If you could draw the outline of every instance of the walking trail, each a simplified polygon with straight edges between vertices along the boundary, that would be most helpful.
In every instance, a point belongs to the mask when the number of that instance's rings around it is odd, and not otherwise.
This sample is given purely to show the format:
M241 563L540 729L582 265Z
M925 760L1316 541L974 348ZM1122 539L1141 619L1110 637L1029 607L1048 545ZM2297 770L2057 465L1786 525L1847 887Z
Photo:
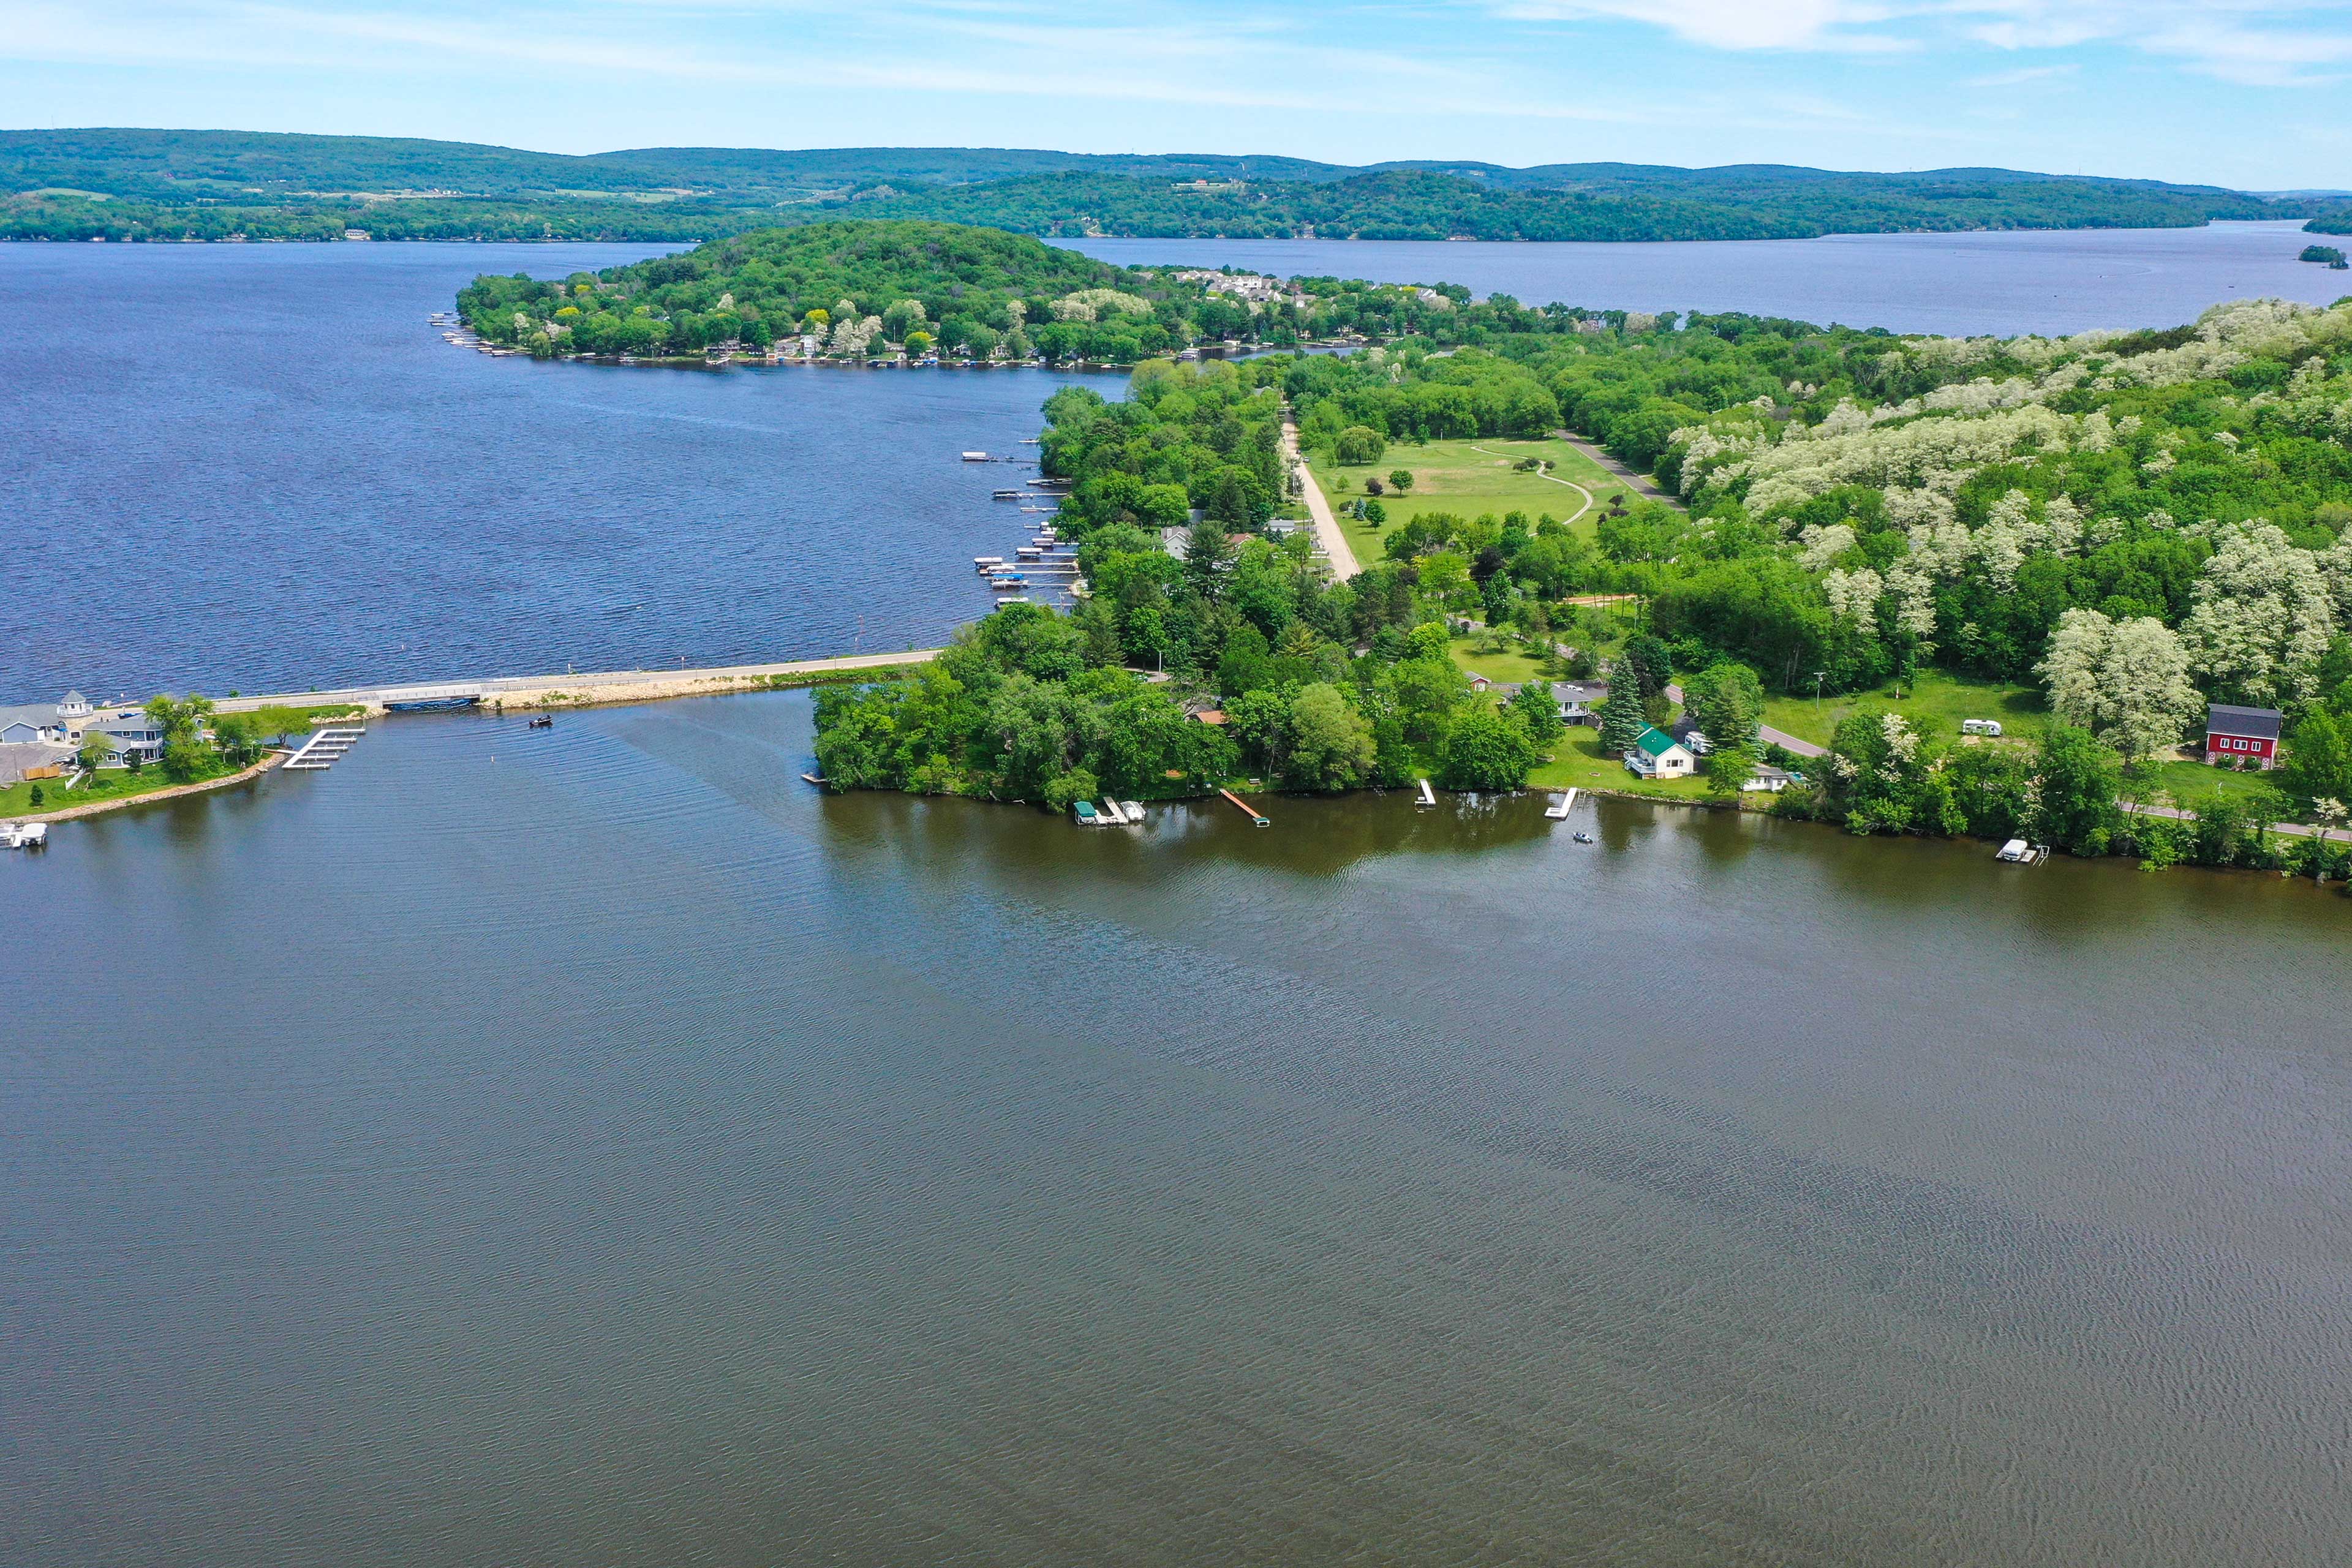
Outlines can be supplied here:
M1582 497L1583 503L1576 513L1562 521L1571 524L1594 507L1595 500L1591 493L1582 486L1538 469L1535 473L1535 477L1570 488ZM1472 444L1471 449L1490 456L1507 458L1507 454L1497 454Z

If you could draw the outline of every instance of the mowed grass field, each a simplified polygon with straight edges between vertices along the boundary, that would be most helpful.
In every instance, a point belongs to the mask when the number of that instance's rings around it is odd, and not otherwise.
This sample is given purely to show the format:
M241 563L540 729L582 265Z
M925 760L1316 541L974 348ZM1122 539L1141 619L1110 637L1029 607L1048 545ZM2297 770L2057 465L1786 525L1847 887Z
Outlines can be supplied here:
M1991 719L2002 723L2005 740L2037 741L2049 721L2046 705L2039 690L1932 669L1922 671L1916 683L1897 696L1891 689L1826 696L1817 701L1811 697L1767 696L1763 723L1817 744L1829 745L1838 724L1850 714L1899 711L1911 718L1921 733L1941 744L1958 740L1963 719Z
M1533 520L1548 513L1590 537L1612 496L1638 499L1629 487L1563 441L1483 439L1434 441L1423 445L1392 444L1377 465L1341 468L1321 454L1311 455L1308 468L1335 510L1366 495L1364 479L1380 478L1385 489L1391 470L1405 468L1415 477L1412 490L1401 497L1392 492L1378 497L1388 514L1386 524L1375 527L1343 517L1340 522L1360 561L1380 560L1382 536L1420 511L1444 511L1466 518L1519 510ZM1552 463L1549 478L1512 468L1513 462L1537 456Z

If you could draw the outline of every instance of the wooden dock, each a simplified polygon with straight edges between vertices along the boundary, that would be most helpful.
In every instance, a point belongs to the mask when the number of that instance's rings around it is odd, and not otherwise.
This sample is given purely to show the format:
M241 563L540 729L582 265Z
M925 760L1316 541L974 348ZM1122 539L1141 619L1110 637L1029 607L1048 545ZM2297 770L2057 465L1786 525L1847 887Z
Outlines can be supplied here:
M1228 801L1252 819L1254 826L1264 827L1270 826L1271 820L1230 789L1223 789L1219 792Z

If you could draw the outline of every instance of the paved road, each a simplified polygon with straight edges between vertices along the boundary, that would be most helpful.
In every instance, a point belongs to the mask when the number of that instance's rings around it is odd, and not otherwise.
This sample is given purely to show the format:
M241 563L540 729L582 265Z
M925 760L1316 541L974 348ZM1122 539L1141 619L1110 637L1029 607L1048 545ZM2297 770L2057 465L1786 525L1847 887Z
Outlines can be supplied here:
M1759 733L1760 741L1769 744L1777 744L1795 754L1810 758L1817 758L1826 754L1826 749L1814 743L1791 735L1769 726L1760 726ZM1680 705L1685 700L1682 689L1677 684L1668 684L1664 689L1671 700Z
M1679 507L1683 504L1678 497L1662 489L1650 479L1632 469L1597 446L1569 431L1559 430L1553 433L1556 437L1566 442L1646 498L1663 501Z
M1328 502L1300 456L1295 423L1286 416L1282 437L1285 458L1303 487L1302 498L1309 512L1317 536L1328 557L1335 578L1344 580L1359 574L1361 568Z
M515 691L542 691L551 688L580 694L627 690L634 688L735 681L861 668L878 668L928 662L939 655L939 648L724 667L686 668L484 678L247 696L218 700L217 709L227 711L250 710L267 705L316 706L427 700L441 696L476 695L488 700Z
M1578 511L1563 521L1571 524L1597 504L1591 492L1580 485L1538 469L1535 473L1535 477L1562 485L1574 490L1583 498L1583 504ZM1470 449L1503 458L1508 455L1493 453L1488 449L1473 445Z

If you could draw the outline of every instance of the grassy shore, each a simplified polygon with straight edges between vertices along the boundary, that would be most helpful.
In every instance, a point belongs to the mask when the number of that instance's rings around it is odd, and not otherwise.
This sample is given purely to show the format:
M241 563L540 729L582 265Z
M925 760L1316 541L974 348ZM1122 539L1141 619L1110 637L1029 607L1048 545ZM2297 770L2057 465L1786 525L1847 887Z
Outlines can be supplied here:
M1533 520L1546 514L1566 521L1585 508L1585 496L1570 484L1591 493L1595 504L1574 521L1576 531L1590 536L1613 495L1634 499L1630 488L1562 440L1481 439L1391 445L1378 464L1342 468L1322 454L1309 455L1308 469L1335 509L1366 496L1364 479L1377 477L1386 488L1388 473L1401 468L1415 478L1410 492L1380 496L1388 521L1377 527L1343 517L1342 525L1360 561L1380 560L1382 536L1420 511L1444 511L1465 517L1521 511ZM1514 461L1537 456L1551 462L1550 479L1511 468Z

